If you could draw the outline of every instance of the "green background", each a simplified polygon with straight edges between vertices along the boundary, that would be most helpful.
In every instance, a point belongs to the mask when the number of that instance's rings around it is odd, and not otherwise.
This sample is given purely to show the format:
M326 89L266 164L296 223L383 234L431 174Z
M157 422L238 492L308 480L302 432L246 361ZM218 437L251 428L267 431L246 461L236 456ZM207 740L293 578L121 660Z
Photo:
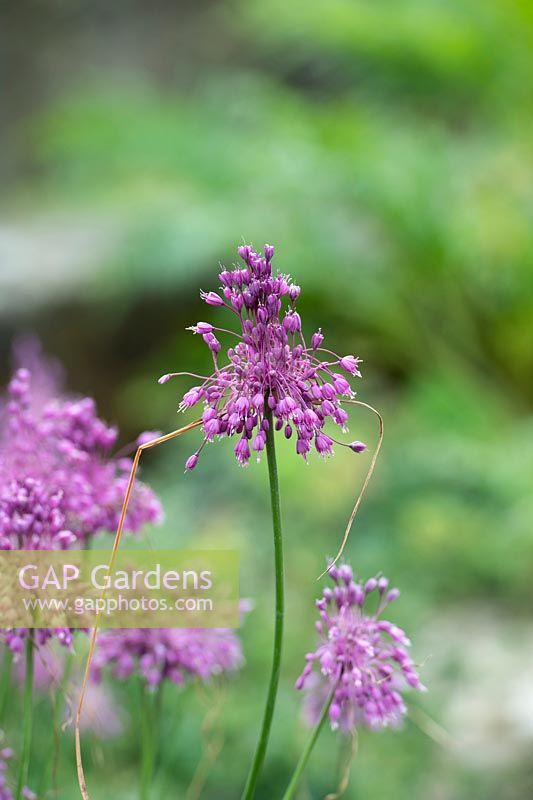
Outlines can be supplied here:
M357 382L358 398L382 409L386 442L346 554L361 577L384 571L403 593L390 615L410 633L428 695L409 697L413 715L400 733L361 734L347 799L522 800L533 792L532 575L531 541L533 454L533 233L533 12L528 2L503 0L381 0L173 2L31 1L1 3L2 101L0 267L0 368L6 380L14 336L32 331L65 366L69 389L95 396L102 415L119 425L123 444L145 429L173 430L184 418L174 414L187 381L156 385L160 373L183 369L202 372L211 357L201 342L183 329L201 319L225 319L200 303L199 289L217 289L217 261L231 265L239 242L276 244L276 264L302 286L299 308L307 334L322 326L331 349L363 357L363 380ZM256 604L241 631L247 667L222 687L166 688L160 725L160 763L154 798L183 798L202 754L202 722L208 714L207 737L223 746L200 796L206 800L237 799L255 743L268 674L272 633L273 580L266 463L239 470L227 441L208 447L193 475L183 475L183 462L200 440L193 432L144 456L143 475L163 498L168 520L149 537L156 547L227 547L241 550L242 594ZM353 409L349 432L370 445L366 455L339 453L326 464L313 456L307 468L284 440L279 447L287 565L287 634L278 710L257 800L278 799L306 738L294 682L315 639L313 602L326 555L334 554L376 441L376 421L364 410ZM86 735L90 798L136 798L138 757L137 686L112 684L122 709L125 733L111 740ZM344 758L342 736L324 732L298 798L316 800L335 788ZM39 698L31 783L37 788L51 747L49 699ZM62 741L59 797L78 798L71 732ZM14 693L7 739L17 748L20 698Z

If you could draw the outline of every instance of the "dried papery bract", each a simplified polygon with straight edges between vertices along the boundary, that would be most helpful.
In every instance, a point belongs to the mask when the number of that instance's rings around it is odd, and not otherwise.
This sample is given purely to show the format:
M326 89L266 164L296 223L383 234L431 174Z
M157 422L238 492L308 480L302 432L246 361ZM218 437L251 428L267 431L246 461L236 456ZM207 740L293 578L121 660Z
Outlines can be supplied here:
M204 684L199 684L198 689L203 695L200 700L207 711L201 727L202 745L202 755L191 781L186 791L184 800L200 800L207 778L221 751L224 743L224 734L218 725L223 711L223 701L220 687L216 686L214 698L212 692L207 697Z
M137 448L133 461L127 485L122 508L108 565L108 570L111 574L115 562L116 554L120 545L125 520L133 489L141 455L146 450L176 438L200 425L202 421L197 420L177 430L144 443ZM79 698L75 721L75 734L76 762L79 785L83 800L90 800L85 778L81 749L80 721L86 696L99 625L100 610L95 616L95 624L91 635L89 648L84 675ZM102 591L102 598L105 598L106 590Z
M341 773L338 786L334 792L327 795L323 800L339 800L344 794L348 788L352 766L358 751L358 734L357 730L352 730L350 734L349 750L345 758L341 769Z
M347 542L356 516L366 490L372 477L381 448L383 440L384 430L383 418L379 412L373 407L365 402L347 399L342 402L363 407L368 409L377 416L379 423L379 428L378 441L375 449L364 481L361 489L357 497L348 521L339 550L324 572L319 575L318 580L325 576L341 557L344 551Z

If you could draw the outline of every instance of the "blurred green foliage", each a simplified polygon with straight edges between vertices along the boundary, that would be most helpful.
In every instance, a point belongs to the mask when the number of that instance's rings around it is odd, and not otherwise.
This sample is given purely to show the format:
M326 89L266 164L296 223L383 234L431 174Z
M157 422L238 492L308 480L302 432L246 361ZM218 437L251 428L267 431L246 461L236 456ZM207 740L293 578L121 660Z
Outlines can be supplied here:
M173 368L202 368L209 354L183 329L206 313L197 300L198 288L215 288L217 259L231 263L239 240L276 243L278 265L303 286L301 305L306 331L322 325L332 348L364 357L364 379L357 387L361 398L383 409L386 432L383 456L353 532L347 554L362 575L384 571L405 590L394 617L412 632L418 659L433 655L423 671L432 693L412 702L446 727L451 700L465 687L469 661L477 645L474 625L469 647L459 635L470 619L499 617L492 636L521 663L520 635L532 598L531 528L533 320L533 10L527 2L460 0L452 5L424 0L331 0L327 3L251 1L178 6L172 24L192 30L186 70L177 53L174 79L162 85L150 70L105 64L87 69L64 63L75 75L34 111L13 121L24 160L2 205L8 221L60 217L67 226L88 220L104 221L115 230L115 247L104 258L95 257L81 293L74 280L61 299L46 294L46 275L35 274L43 283L43 306L6 317L4 336L31 326L66 363L74 388L90 392L129 435L143 428L170 428L182 383L158 389L153 378ZM243 552L243 593L257 604L242 632L248 667L225 692L223 750L201 797L233 800L238 795L255 740L270 656L272 577L266 567L271 557L265 466L238 471L227 445L209 447L194 475L182 478L182 462L194 445L181 442L150 455L143 473L163 495L168 517L164 530L151 534L158 543L238 546ZM313 599L325 555L335 552L354 496L363 479L369 454L304 467L284 442L281 457L287 547L289 616L283 682L271 750L257 800L278 798L306 735L297 720L300 699L291 687L313 639ZM460 725L449 732L454 744L445 747L410 722L401 734L361 735L348 798L394 796L399 800L523 800L533 788L531 766L519 748L480 770L475 754L462 749ZM182 797L201 756L201 721L211 700L170 689L165 696L159 797ZM94 742L89 780L95 797L135 797L137 746L134 724L129 735L107 746ZM336 786L339 740L326 732L312 762L300 800L320 798ZM496 720L494 730L471 717L463 726L480 726L480 749L517 723L511 711L502 711L496 678L481 705ZM352 434L375 444L375 424L360 409L352 413ZM77 797L70 746L63 746L64 799ZM453 634L435 654L426 651L440 627ZM135 718L135 687L118 687ZM515 648L501 633L516 630ZM34 771L44 757L36 746ZM45 739L45 713L37 723Z

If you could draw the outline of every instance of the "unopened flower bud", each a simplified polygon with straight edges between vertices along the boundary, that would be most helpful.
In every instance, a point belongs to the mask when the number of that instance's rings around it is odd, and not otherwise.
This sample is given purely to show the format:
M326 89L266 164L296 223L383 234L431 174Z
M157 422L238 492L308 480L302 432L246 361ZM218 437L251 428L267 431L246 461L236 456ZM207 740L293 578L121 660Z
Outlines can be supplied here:
M198 462L199 458L199 457L198 453L194 453L186 460L185 465L185 469L188 471L192 471L196 466Z
M274 255L275 250L274 246L269 245L265 243L264 250L264 256L267 262L271 261Z
M223 299L216 293L212 291L206 293L201 291L200 294L201 298L209 305L214 306L220 306L224 305Z
M320 329L312 335L311 340L312 350L316 350L320 347L324 340L324 336L321 332L321 329Z
M298 298L300 294L301 290L300 286L293 284L292 283L289 287L289 294L290 300L294 303Z
M366 448L366 444L362 442L358 441L353 441L347 446L354 452L359 453L363 452Z

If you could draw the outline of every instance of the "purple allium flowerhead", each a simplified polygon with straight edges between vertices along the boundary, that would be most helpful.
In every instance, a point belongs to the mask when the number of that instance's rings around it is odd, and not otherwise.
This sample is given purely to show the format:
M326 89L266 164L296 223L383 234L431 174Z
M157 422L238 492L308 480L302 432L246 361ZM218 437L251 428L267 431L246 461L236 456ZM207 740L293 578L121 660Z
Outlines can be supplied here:
M202 337L212 354L214 370L210 376L202 377L202 383L188 390L180 404L181 411L203 402L203 445L186 461L186 470L196 467L199 452L205 444L221 436L239 436L234 449L237 460L242 466L247 464L253 451L259 456L265 447L270 413L277 431L283 430L287 440L295 433L295 450L306 460L312 445L321 456L332 455L334 443L341 444L323 430L328 418L345 431L348 415L340 404L342 396L350 398L354 395L346 376L360 376L359 359L351 355L340 357L322 346L324 338L320 330L313 334L308 344L304 338L300 316L295 308L301 288L290 281L290 277L272 270L273 246L265 245L262 256L247 245L239 247L237 252L245 265L233 270L223 269L219 275L221 285L220 292L201 292L202 299L210 306L224 306L238 319L239 331L235 332L216 327L208 322L199 322L189 330ZM227 350L227 361L223 366L218 363L222 347L216 335L220 333L234 335L238 342ZM365 447L359 441L346 446L359 453ZM188 373L175 373L161 376L160 384L176 375Z
M329 711L330 727L351 731L360 725L373 729L398 726L407 711L401 692L410 687L420 691L425 691L413 662L408 653L410 642L404 631L392 623L380 617L384 609L400 595L397 589L390 589L387 578L372 578L364 583L354 582L351 566L344 564L331 567L328 574L335 584L334 588L325 588L322 596L316 603L320 618L316 626L321 639L317 649L306 656L306 665L296 684L297 689L308 688L307 709L311 723L315 723L330 692L334 692ZM376 601L373 612L364 608L370 597ZM312 671L315 663L319 669L320 676Z
M107 426L97 415L94 401L90 398L72 399L62 396L41 398L40 404L36 405L32 390L32 376L27 368L18 368L8 387L7 397L0 414L0 549L63 549L86 543L89 538L102 531L114 531L117 526L131 466L130 458L113 458L111 451L119 435L116 428ZM125 530L135 533L147 522L158 522L161 517L161 505L151 490L139 483L135 490L126 519Z
M234 672L242 666L243 658L240 641L234 630L221 628L214 629L123 629L103 632L98 636L96 652L93 661L93 679L99 681L104 667L110 666L113 675L120 679L125 679L136 673L140 674L151 688L167 679L177 684L183 684L187 678L196 678L205 681L223 673Z
M31 364L37 379L34 387L31 371L22 365L16 370L9 384L6 396L0 404L0 549L49 550L84 546L90 538L101 531L116 531L131 466L131 459L113 457L112 451L117 439L117 430L103 422L97 415L94 401L90 398L73 399L65 396L55 379L55 372L47 370L46 362L33 352ZM136 532L146 523L159 521L162 515L159 501L148 487L137 483L125 522L125 531ZM36 644L42 644L53 635L66 647L72 644L72 631L62 628L36 631ZM6 642L15 653L20 652L27 631L23 629L5 630Z

